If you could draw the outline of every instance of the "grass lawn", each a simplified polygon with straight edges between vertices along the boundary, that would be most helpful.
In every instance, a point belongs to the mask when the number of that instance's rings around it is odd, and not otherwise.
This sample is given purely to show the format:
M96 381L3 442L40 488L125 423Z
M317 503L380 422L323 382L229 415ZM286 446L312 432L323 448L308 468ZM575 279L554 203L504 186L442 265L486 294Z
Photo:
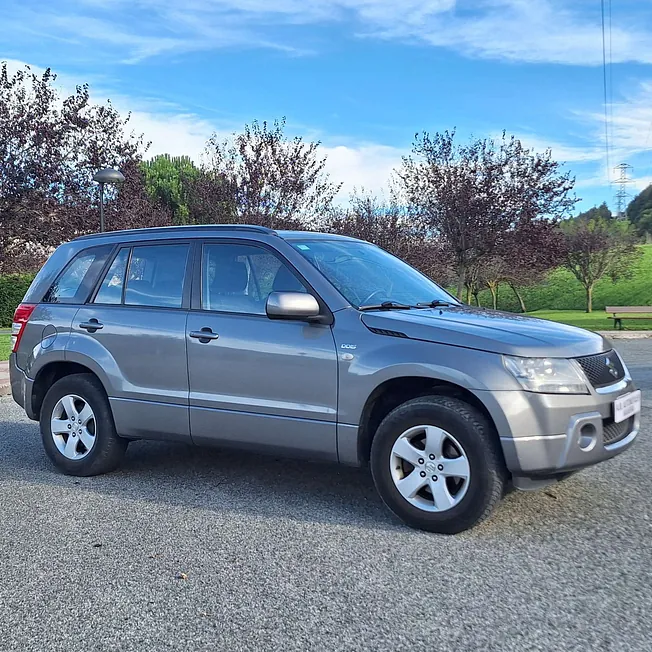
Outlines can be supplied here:
M594 315L586 315L582 311L585 305L584 290L579 282L566 269L559 269L552 272L542 284L529 288L524 288L522 292L528 311L546 312L553 310L566 314L573 320L580 319L585 322L576 324L583 327L587 320L597 320L598 326L585 326L598 329L613 328L613 322L604 319L604 306L652 306L652 245L644 245L640 247L642 255L631 271L631 276L613 283L609 278L604 278L597 283L594 290L593 303ZM502 310L518 311L518 304L510 288L503 284L499 289L498 298L498 308ZM481 305L491 307L491 297L488 289L480 294ZM649 328L646 321L634 321L625 328L634 329ZM565 321L552 316L554 320ZM575 325L575 321L567 322Z
M10 352L11 347L10 338L10 334L0 334L0 361L8 360Z
M587 313L582 311L564 310L538 310L533 312L527 313L531 316L558 322L591 330L614 330L613 320L606 318L607 314L602 310L597 310L591 313ZM623 325L626 330L652 330L652 317L648 320L634 320L630 321L624 320Z

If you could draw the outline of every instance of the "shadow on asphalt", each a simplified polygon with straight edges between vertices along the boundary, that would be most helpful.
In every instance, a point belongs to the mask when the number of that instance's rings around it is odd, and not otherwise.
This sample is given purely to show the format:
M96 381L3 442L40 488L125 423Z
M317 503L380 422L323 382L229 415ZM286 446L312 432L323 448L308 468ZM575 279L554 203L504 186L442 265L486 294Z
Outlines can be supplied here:
M114 473L88 478L65 476L55 471L42 449L37 425L29 422L6 421L0 414L0 444L5 453L0 460L0 482L3 478L35 485L39 484L79 491L89 491L128 501L149 501L181 507L219 512L236 512L253 516L387 530L404 529L403 525L388 512L377 495L368 471L335 465L274 458L226 449L202 448L177 443L137 441L130 444L121 468ZM600 507L582 497L604 491L595 478L579 474L549 489L531 493L511 492L488 521L472 532L474 536L512 536L527 532L531 535L570 521L586 522L602 516Z

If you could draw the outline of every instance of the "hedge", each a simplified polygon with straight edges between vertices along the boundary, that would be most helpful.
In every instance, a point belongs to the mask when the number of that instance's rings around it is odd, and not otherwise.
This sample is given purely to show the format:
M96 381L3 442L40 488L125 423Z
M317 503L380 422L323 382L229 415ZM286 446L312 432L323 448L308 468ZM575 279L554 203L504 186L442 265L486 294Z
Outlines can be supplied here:
M5 328L11 327L13 315L17 306L22 300L34 276L33 274L9 274L5 275L0 275L0 327Z

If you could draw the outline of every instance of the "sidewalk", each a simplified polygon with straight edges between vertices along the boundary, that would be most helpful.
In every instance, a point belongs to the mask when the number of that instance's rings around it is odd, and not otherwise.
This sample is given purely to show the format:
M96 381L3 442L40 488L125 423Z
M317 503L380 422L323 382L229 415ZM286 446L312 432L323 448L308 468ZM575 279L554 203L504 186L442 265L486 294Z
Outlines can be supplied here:
M8 361L0 361L0 396L8 395L11 394L11 390L9 378L9 370Z

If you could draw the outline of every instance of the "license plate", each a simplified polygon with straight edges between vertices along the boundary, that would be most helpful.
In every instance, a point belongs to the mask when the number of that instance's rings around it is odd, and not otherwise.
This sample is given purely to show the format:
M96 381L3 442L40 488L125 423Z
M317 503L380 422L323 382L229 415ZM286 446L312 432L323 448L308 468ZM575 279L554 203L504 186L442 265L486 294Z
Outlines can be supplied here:
M641 408L641 391L639 390L620 396L614 403L614 422L619 423L640 412Z

